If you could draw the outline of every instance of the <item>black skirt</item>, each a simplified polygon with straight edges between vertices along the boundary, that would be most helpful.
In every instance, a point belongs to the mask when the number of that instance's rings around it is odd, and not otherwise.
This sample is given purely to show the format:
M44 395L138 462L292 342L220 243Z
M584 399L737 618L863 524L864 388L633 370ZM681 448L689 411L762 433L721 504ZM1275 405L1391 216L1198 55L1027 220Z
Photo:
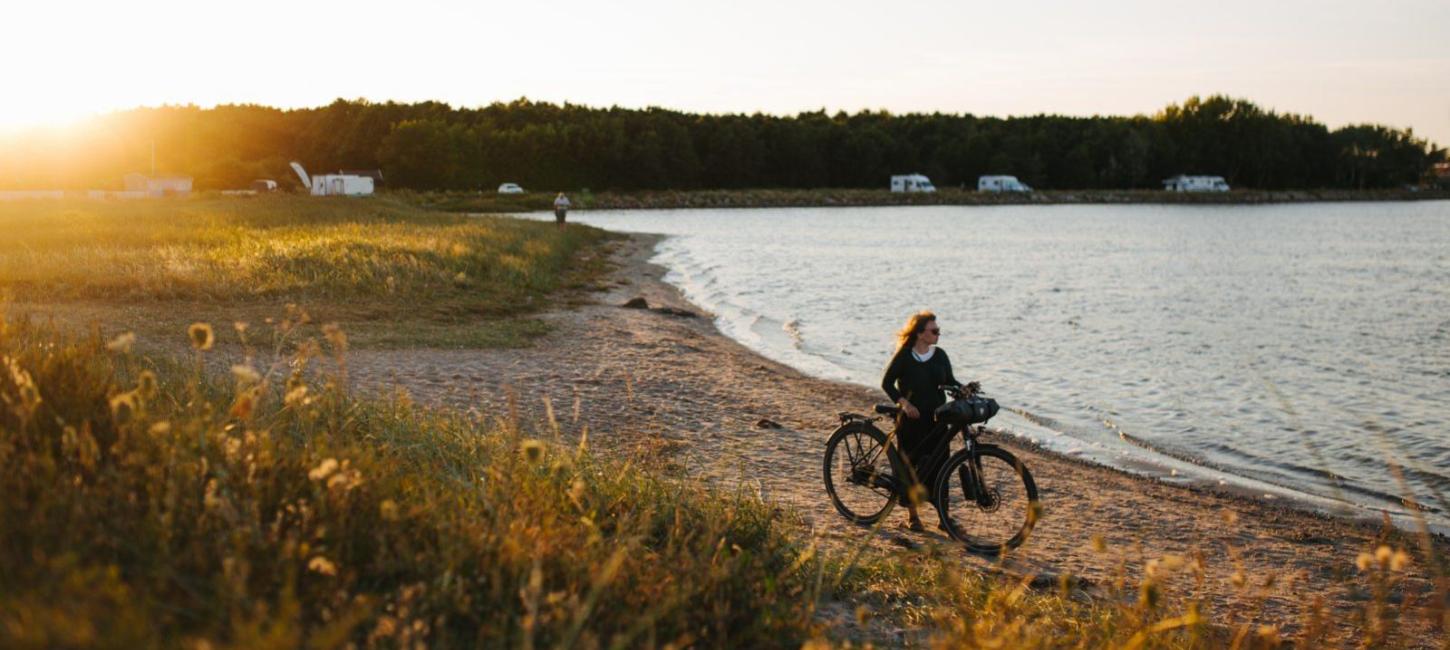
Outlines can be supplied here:
M947 454L943 453L936 459L929 458L946 436L946 431L934 432L936 422L932 419L933 415L932 411L918 408L922 417L913 419L900 415L897 420L896 436L900 447L912 464L918 480L930 491L935 485L937 473L945 463Z

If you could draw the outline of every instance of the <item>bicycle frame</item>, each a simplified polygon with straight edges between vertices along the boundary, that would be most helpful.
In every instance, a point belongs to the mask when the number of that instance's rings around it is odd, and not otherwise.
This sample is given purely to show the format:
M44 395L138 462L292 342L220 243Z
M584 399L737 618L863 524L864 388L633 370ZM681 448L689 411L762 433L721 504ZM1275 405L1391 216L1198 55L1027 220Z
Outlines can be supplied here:
M978 450L980 446L976 439L981 433L980 429L974 431L970 426L958 428L949 423L939 421L933 429L933 437L939 437L941 441L922 465L929 467L945 462L958 454L968 454L970 462L961 465L962 484L971 491L965 496L982 508L990 508L994 506L992 494L982 482L982 472ZM902 481L893 477L874 476L873 485L890 488L898 495L910 497L905 490L912 484L924 484L916 474L913 464L908 462L897 443L895 429L886 435L886 445L872 453L865 461L866 466L874 466L876 460L883 451L888 454L888 460L897 476L909 476L912 482L903 485ZM965 448L949 456L951 439L959 433ZM872 427L879 418L873 418L867 421Z

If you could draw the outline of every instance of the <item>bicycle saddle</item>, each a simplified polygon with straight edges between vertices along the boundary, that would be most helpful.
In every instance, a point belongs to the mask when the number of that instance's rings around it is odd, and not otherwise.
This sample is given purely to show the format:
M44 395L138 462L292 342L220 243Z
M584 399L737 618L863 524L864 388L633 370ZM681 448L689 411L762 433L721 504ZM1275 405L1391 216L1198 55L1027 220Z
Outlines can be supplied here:
M874 406L874 411L879 414L886 415L890 415L894 416L900 412L900 407L891 403L879 403Z

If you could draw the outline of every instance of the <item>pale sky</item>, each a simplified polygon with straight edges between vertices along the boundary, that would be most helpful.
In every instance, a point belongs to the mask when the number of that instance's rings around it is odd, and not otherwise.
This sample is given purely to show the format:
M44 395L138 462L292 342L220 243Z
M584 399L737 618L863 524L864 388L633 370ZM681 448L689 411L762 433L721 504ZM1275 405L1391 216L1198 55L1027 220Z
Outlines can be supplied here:
M255 0L245 3L163 0L96 2L19 0L0 11L0 128L61 123L103 111L169 103L255 103L288 108L324 105L339 97L403 101L438 100L462 107L520 98L601 106L658 106L694 112L757 112L792 114L804 110L974 113L978 115L1129 115L1152 112L1196 94L1226 93L1279 111L1308 114L1331 127L1367 121L1412 129L1444 146L1450 145L1450 0L1153 2L1142 0L887 3L852 0L689 2L648 0L556 2L358 1L348 2Z

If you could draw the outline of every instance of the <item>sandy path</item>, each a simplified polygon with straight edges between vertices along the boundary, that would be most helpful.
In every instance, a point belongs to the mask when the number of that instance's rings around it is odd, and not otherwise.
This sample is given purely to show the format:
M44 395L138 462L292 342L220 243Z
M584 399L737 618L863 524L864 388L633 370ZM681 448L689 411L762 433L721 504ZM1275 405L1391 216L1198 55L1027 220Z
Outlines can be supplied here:
M814 379L759 356L717 332L710 320L618 306L639 295L652 306L698 311L661 279L662 269L646 262L655 239L637 236L614 245L619 266L608 290L594 294L587 305L546 314L556 330L535 349L498 351L405 350L351 353L349 364L354 382L366 389L404 388L418 401L503 415L513 394L525 422L544 422L546 395L566 436L587 428L593 447L665 454L691 474L723 486L746 484L778 503L798 510L830 545L868 543L900 551L903 546L943 545L970 567L985 568L994 562L964 553L941 533L905 533L895 525L906 518L901 507L878 533L847 524L831 507L820 480L822 451L840 410L866 411L882 396L861 387ZM1161 484L1008 443L1034 472L1045 507L1045 516L1024 548L1003 563L1009 570L1040 576L1044 585L1065 574L1081 577L1090 593L1107 593L1125 556L1129 578L1136 581L1147 560L1168 553L1202 557L1208 578L1199 587L1186 573L1172 580L1179 593L1192 593L1208 601L1217 619L1294 626L1317 595L1323 597L1343 624L1351 624L1367 598L1353 561L1359 552L1372 548L1378 529L1296 511L1273 503ZM1400 621L1412 645L1442 646L1445 639L1418 616ZM1434 591L1423 562L1414 562L1404 596L1421 603ZM1094 534L1107 541L1106 554L1090 548ZM783 424L783 430L756 427L761 417ZM1236 586L1232 575L1241 570L1247 586Z

